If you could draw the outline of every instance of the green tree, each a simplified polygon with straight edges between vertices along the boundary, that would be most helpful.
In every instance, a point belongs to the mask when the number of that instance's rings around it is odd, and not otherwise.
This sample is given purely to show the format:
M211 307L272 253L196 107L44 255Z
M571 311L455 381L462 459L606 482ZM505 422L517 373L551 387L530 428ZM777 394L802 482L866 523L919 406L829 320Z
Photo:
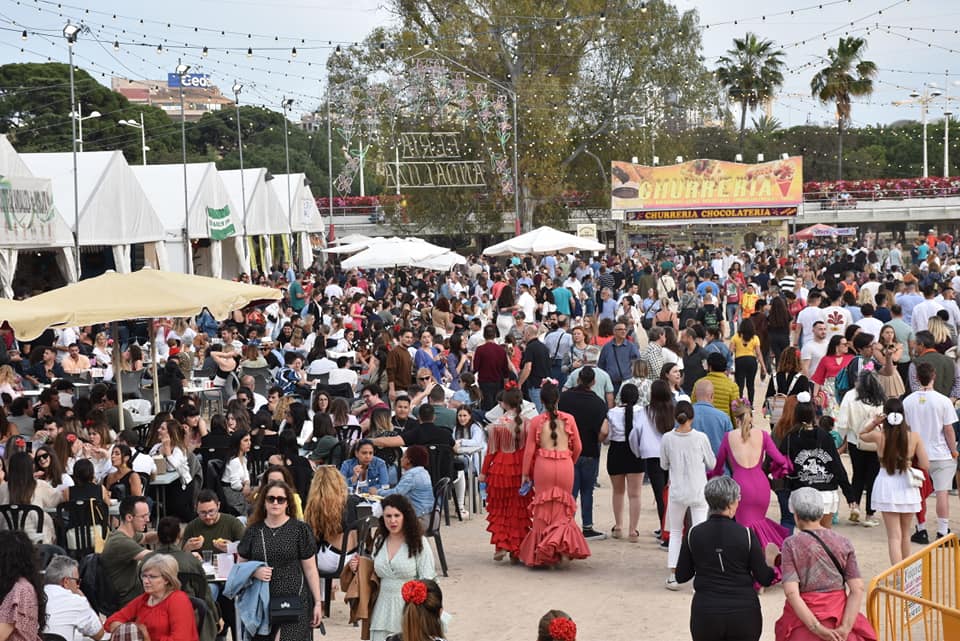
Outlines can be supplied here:
M782 50L777 49L772 41L759 39L755 34L748 32L743 39L734 39L734 47L727 51L727 55L720 58L716 74L717 79L731 101L739 104L741 112L739 129L738 144L742 154L747 110L753 111L761 104L769 100L783 84L784 55Z
M827 53L828 64L815 75L811 81L812 95L823 103L833 102L836 106L838 143L837 162L837 180L842 179L843 161L843 142L844 130L851 118L853 98L868 96L873 92L873 78L877 72L876 63L863 59L867 44L864 39L853 36L840 38L838 46L829 48Z

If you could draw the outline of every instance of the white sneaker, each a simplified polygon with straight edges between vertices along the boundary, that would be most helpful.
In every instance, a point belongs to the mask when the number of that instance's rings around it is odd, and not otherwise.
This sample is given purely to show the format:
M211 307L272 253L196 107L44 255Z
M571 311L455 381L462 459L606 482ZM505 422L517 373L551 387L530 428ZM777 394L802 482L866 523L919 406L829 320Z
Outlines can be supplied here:
M680 590L680 586L675 577L675 575L671 575L667 577L665 584L666 589L673 591L677 591Z
M869 528L875 527L880 525L880 521L872 516L869 516L860 522L861 526Z

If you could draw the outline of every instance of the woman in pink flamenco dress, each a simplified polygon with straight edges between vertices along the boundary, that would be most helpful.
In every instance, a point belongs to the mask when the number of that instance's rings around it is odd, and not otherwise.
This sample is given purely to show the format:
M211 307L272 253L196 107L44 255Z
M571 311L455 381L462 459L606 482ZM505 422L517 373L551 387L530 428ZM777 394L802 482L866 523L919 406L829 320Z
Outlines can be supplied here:
M577 504L572 495L574 476L574 464L583 449L573 415L556 410L560 392L554 382L546 382L541 389L541 398L545 411L530 421L527 432L523 466L523 482L533 480L535 495L530 507L534 525L521 544L519 558L528 567L553 566L570 559L584 559L591 555L589 547L575 518Z
M779 524L765 517L771 502L771 489L763 464L765 459L770 459L769 472L775 478L781 478L792 472L792 463L780 453L769 434L761 429L754 430L752 426L752 409L746 398L732 401L735 429L726 435L717 454L716 466L708 476L713 477L723 475L725 466L729 464L733 478L741 487L741 500L734 518L738 523L753 530L764 548L771 543L780 548L790 532ZM776 583L780 580L780 567L775 567Z

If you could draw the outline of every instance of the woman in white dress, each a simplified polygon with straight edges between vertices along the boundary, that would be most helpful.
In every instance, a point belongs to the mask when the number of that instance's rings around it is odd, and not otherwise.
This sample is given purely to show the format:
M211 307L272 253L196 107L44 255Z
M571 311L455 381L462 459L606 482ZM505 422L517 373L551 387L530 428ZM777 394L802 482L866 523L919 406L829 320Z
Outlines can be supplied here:
M380 588L370 621L370 641L383 641L391 635L401 633L404 602L402 594L402 586L411 579L425 579L434 580L436 576L432 550L427 539L422 533L414 508L406 497L394 494L385 497L381 504L383 511L376 539L374 559L374 570L380 580ZM349 566L356 572L359 562L355 556Z
M923 442L918 434L912 431L904 419L903 404L898 398L891 398L885 402L882 413L864 427L859 434L860 442L877 444L880 461L880 470L874 482L872 496L872 508L881 513L887 534L888 552L891 564L896 564L911 553L911 524L915 514L920 510L921 498L919 487L911 482L911 466L926 470L930 465Z

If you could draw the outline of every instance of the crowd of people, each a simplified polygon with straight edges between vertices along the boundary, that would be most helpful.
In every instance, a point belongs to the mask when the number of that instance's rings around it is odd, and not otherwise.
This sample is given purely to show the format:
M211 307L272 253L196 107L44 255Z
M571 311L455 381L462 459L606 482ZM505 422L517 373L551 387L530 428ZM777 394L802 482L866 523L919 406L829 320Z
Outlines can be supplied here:
M885 526L891 565L909 555L911 543L929 543L924 499L936 493L935 535L949 533L949 494L957 475L956 402L960 397L960 371L956 359L960 309L953 297L960 278L953 242L933 234L904 251L901 242L786 248L665 247L655 254L518 256L496 262L477 256L447 275L416 269L339 271L334 265L297 274L290 266L251 278L284 288L283 301L236 311L220 322L210 315L125 325L115 346L101 326L50 330L29 344L0 328L0 504L33 504L45 509L39 543L65 543L64 525L48 513L63 501L93 500L96 521L115 500L120 514L102 549L103 568L116 588L117 606L105 629L132 622L152 627L159 611L186 611L176 567L198 553L224 553L235 542L239 574L222 589L198 581L189 595L207 602L221 634L231 625L233 608L249 607L250 585L269 585L266 599L293 594L300 604L298 619L279 625L253 621L258 633L298 639L323 621L321 574L335 571L342 556L347 570L360 571L354 496L378 501L383 512L370 556L381 590L369 619L372 640L401 633L407 580L421 580L432 604L433 552L425 533L437 506L437 482L448 477L454 508L466 519L468 483L478 481L495 560L547 568L589 557L591 545L608 538L638 542L643 485L650 484L660 525L654 534L667 552L664 586L673 591L695 576L694 610L729 614L724 587L755 593L781 581L788 599L777 637L801 639L803 627L869 636L858 612L863 593L852 545L831 529L842 518L854 526ZM117 374L145 370L143 345L152 340L160 361L158 384L172 399L138 431L111 381ZM222 391L223 412L213 411L184 389L200 376ZM690 624L694 639L735 638L707 615ZM755 597L735 600L749 615L736 622L747 639L760 631ZM175 476L160 506L149 488L158 461ZM744 555L736 561L704 557L707 542L721 538ZM593 504L602 462L613 487L609 510ZM846 592L847 611L816 600L824 592ZM779 521L766 517L772 491L781 506ZM97 382L78 395L76 382L92 375ZM835 556L841 581L823 576ZM122 372L112 372L115 349Z

